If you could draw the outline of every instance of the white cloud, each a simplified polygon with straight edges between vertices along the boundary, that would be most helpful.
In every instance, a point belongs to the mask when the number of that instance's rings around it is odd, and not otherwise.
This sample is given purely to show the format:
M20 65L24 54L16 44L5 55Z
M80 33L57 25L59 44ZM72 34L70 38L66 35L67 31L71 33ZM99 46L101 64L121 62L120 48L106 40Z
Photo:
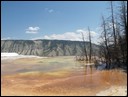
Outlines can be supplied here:
M4 37L6 38L1 38L1 40L9 40L13 38L10 37Z
M64 40L75 40L80 41L80 35L76 33L72 32L66 32L62 34L54 34L47 36L49 35L45 35L44 38L45 39L51 39Z
M41 28L37 27L28 27L28 29L26 29L26 33L28 33L35 34L39 32L37 31Z
M45 11L49 13L53 13L54 11L54 10L49 8L45 8Z
M55 10L51 9L47 11L50 13L55 12L53 11Z
M85 39L85 41L88 41L88 31L87 30L79 29L74 32L66 32L62 34L58 34L46 35L42 37L33 38L33 40L40 39L48 39L53 40L51 39L61 40L65 40L78 41L82 41L82 36L81 31L84 35ZM94 31L89 31L91 32L92 40L93 43L97 43L98 34Z

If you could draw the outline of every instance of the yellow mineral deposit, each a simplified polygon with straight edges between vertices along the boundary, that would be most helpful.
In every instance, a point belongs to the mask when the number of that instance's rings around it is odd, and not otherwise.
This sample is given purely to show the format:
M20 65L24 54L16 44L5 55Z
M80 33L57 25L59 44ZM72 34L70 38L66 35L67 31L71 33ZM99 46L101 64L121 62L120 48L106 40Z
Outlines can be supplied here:
M1 67L2 72L1 79L1 88L2 96L8 95L13 96L17 95L18 96L24 95L28 96L35 95L86 95L84 96L91 95L95 96L104 95L127 95L127 74L121 70L116 69L110 70L97 70L94 65L95 64L87 64L74 61L74 57L72 56L66 56L64 57L41 58L22 58L14 60L8 61L2 60Z

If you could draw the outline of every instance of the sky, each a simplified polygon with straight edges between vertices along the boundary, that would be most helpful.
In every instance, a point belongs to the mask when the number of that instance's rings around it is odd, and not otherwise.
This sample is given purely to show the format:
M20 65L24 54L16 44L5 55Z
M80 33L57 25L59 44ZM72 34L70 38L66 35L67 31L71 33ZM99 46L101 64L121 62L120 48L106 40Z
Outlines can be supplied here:
M1 4L1 39L23 39L27 40L44 39L49 39L68 40L72 40L81 41L82 39L81 32L84 33L85 39L87 42L88 40L88 28L89 26L90 30L92 36L92 40L95 44L97 42L99 35L98 29L100 28L101 22L101 15L107 16L109 11L107 11L108 3L109 2L103 1L2 1Z

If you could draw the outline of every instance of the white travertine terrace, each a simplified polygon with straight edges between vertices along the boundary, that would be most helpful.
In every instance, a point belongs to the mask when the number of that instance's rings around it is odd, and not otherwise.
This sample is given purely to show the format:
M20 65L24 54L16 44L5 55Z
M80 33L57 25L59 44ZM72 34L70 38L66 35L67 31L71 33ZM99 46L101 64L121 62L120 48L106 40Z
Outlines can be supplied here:
M2 54L1 52L1 60L12 59L25 58L33 58L31 57L36 58L48 58L46 57L42 57L30 55L19 55L19 54L14 52L8 53L3 52Z

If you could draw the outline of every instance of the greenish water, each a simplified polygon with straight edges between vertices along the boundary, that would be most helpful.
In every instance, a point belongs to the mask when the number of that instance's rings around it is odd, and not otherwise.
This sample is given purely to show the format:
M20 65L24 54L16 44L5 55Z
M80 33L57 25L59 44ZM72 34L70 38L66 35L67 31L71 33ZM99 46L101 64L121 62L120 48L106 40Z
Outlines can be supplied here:
M93 71L96 70L94 65L87 65L87 64L82 62L80 63L76 61L75 61L74 57L70 56L66 57L59 57L47 58L43 59L45 58L40 58L32 59L34 58L30 59L29 57L29 60L25 59L20 59L9 61L2 61L1 68L2 66L1 71L2 75L5 74L23 73L28 72L38 72L36 71L45 73L48 72L54 72L61 71L66 70L64 71L73 72L75 71L80 72L78 71L83 72L83 71L88 74L88 73ZM86 71L88 72L85 72Z

